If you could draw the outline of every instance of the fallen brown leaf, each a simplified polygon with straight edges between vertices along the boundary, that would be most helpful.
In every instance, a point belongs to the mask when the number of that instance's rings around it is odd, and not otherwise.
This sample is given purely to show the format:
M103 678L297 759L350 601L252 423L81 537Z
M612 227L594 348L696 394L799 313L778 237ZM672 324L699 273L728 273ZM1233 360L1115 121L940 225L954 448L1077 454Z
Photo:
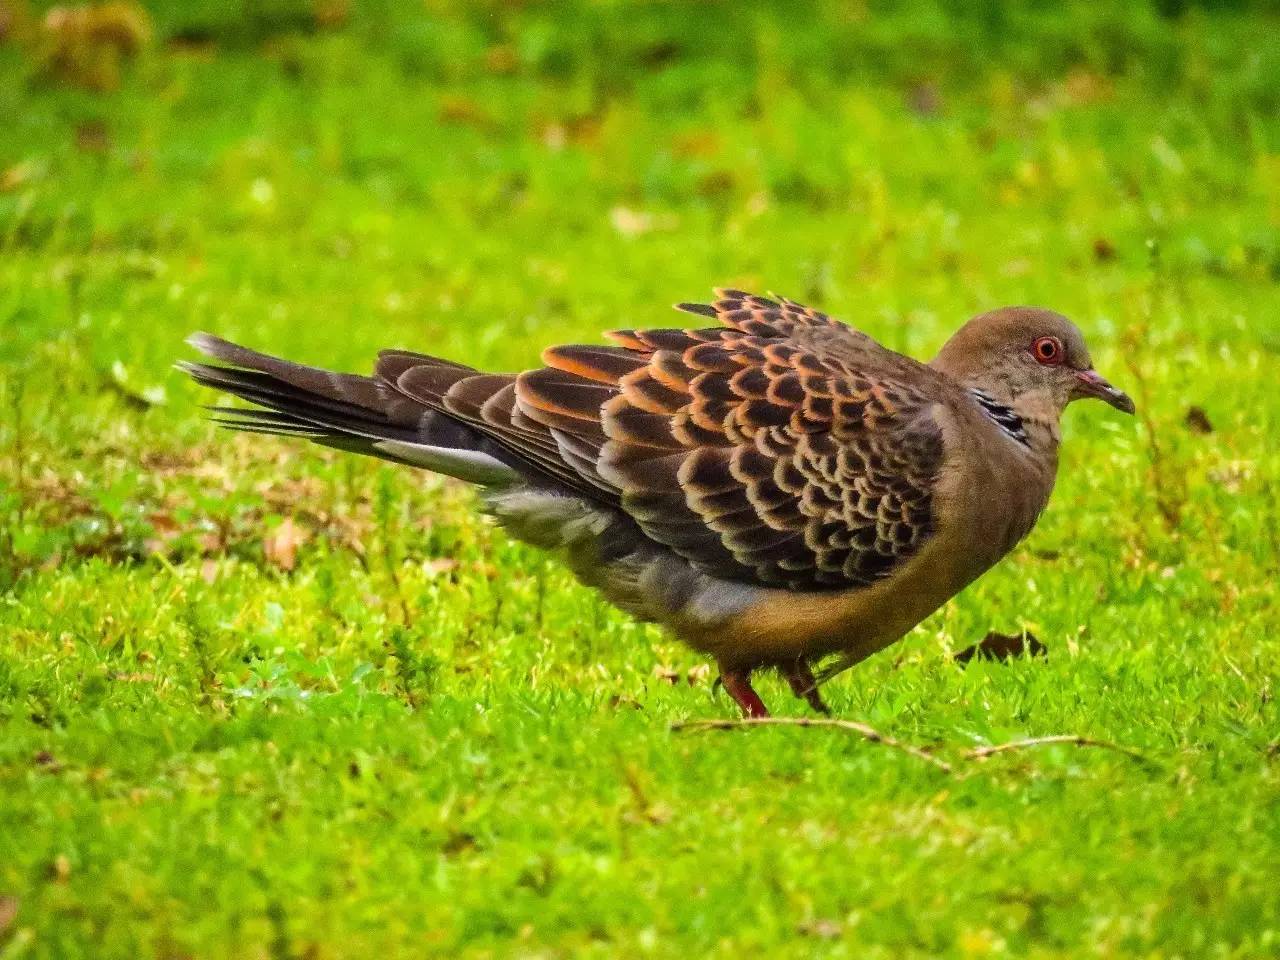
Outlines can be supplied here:
M641 235L654 230L674 230L678 221L671 215L657 215L623 206L616 206L609 211L609 219L615 230L623 236L632 237Z
M1113 89L1111 82L1104 75L1081 68L1076 68L1069 73L1061 86L1062 95L1070 103L1076 105L1087 105L1107 101L1112 97Z
M44 766L56 765L56 759L48 750L41 750L34 755L33 760L37 765Z
M0 41L7 39L15 29L18 18L17 11L10 7L9 3L0 3ZM0 929L4 929L1 924Z
M105 123L99 120L90 120L78 124L75 129L75 144L78 149L85 152L98 153L106 152L111 146L111 136Z
M1203 435L1212 433L1215 429L1206 411L1199 406L1193 405L1188 408L1184 418L1184 425L1192 432Z
M681 678L679 672L671 667L659 664L654 666L652 673L655 678L662 680L672 685L677 684Z
M843 925L838 921L820 918L800 923L797 927L797 931L800 935L822 939L837 939L843 934Z
M470 126L482 130L492 130L497 126L497 122L479 102L464 96L454 94L441 97L438 116L442 123Z
M268 561L286 571L292 571L296 565L298 548L307 542L311 533L300 525L295 523L292 517L287 517L270 533L263 540L264 553Z
M33 179L37 172L37 165L30 161L24 161L16 164L0 172L0 192L10 192L17 189Z
M113 90L119 85L121 61L135 55L150 42L152 34L151 18L138 3L128 0L112 2L74 6L55 6L49 9L40 25L39 54L45 68L64 82L96 91Z
M351 11L351 0L314 0L313 5L314 18L318 27L331 29L344 26L349 22Z
M8 895L0 895L0 933L3 933L13 922L17 915L19 907L19 901L16 896Z
M959 663L966 663L973 659L1006 661L1025 654L1032 656L1046 656L1048 648L1032 634L1006 635L991 631L981 641L962 650L954 655L954 660Z
M443 557L428 560L423 562L422 566L424 574L429 577L435 577L452 571L458 567L457 561L451 558Z
M907 92L905 99L908 107L916 114L923 117L934 117L940 113L943 105L941 95L937 87L934 83L926 81L914 84Z

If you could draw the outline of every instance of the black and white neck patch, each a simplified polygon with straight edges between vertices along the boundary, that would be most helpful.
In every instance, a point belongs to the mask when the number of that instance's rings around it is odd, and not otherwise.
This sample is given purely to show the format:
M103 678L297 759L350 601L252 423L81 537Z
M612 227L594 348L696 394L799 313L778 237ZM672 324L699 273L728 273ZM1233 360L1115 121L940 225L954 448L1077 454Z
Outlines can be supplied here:
M975 389L969 391L991 421L995 423L1007 436L1026 447L1030 446L1023 421L1011 408L1001 403L982 391Z

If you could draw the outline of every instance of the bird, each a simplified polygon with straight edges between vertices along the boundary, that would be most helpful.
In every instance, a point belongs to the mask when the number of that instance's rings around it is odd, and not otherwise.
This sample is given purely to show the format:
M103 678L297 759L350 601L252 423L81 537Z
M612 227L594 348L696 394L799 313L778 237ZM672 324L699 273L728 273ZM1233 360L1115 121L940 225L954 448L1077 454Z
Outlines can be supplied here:
M621 329L604 334L609 344L569 344L546 347L539 365L518 373L486 373L463 363L399 349L381 350L370 375L338 373L277 358L202 332L186 341L213 362L178 362L195 381L253 405L210 406L214 421L235 430L292 437L468 481L480 488L483 506L514 538L557 553L578 579L641 621L656 623L718 665L718 682L748 719L770 715L751 681L757 670L776 670L813 710L827 713L820 683L895 642L1002 559L1031 531L1048 502L1057 475L1061 417L1071 401L1094 397L1131 416L1135 402L1096 372L1080 329L1062 314L1040 307L1012 306L981 313L962 325L927 364L886 348L867 334L789 298L717 288L710 303L678 303L676 309L695 318L688 326Z

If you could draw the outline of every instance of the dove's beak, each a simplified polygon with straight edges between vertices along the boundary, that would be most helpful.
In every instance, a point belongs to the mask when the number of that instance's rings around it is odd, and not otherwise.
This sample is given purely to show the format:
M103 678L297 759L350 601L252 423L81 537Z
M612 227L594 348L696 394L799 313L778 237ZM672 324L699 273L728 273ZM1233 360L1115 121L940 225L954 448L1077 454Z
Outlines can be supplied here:
M1133 400L1125 393L1112 385L1094 370L1088 369L1076 372L1077 383L1072 392L1073 398L1091 397L1096 398L1129 415L1133 415L1136 410Z

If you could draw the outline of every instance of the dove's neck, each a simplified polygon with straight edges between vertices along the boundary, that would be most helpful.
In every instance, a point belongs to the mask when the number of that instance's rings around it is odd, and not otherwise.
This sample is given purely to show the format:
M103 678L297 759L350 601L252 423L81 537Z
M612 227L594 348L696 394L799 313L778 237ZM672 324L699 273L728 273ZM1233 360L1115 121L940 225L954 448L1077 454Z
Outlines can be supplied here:
M986 544L994 551L986 559L993 564L1029 533L1049 501L1056 479L1060 438L1060 411L1053 398L1033 391L1016 393L988 384L967 387L982 414L1004 436L991 442L975 445L969 464L981 476L982 504L977 509Z
M1061 439L1060 426L1061 416L1069 399L1056 386L1038 384L1017 364L990 365L965 362L970 359L964 352L953 353L944 348L931 365L980 399L989 416L999 420L999 411L1010 411L1026 436L1026 446L1035 453L1054 459Z
M999 376L952 376L953 379L972 394L989 402L990 406L1011 411L1026 429L1029 437L1039 442L1035 446L1048 445L1056 449L1060 439L1060 422L1066 401L1050 390L1027 386Z
M1038 451L1055 453L1061 440L1060 426L1062 406L1059 400L1047 392L1034 390L1019 392L997 390L993 395L997 400L1009 408L1022 421L1031 447Z

